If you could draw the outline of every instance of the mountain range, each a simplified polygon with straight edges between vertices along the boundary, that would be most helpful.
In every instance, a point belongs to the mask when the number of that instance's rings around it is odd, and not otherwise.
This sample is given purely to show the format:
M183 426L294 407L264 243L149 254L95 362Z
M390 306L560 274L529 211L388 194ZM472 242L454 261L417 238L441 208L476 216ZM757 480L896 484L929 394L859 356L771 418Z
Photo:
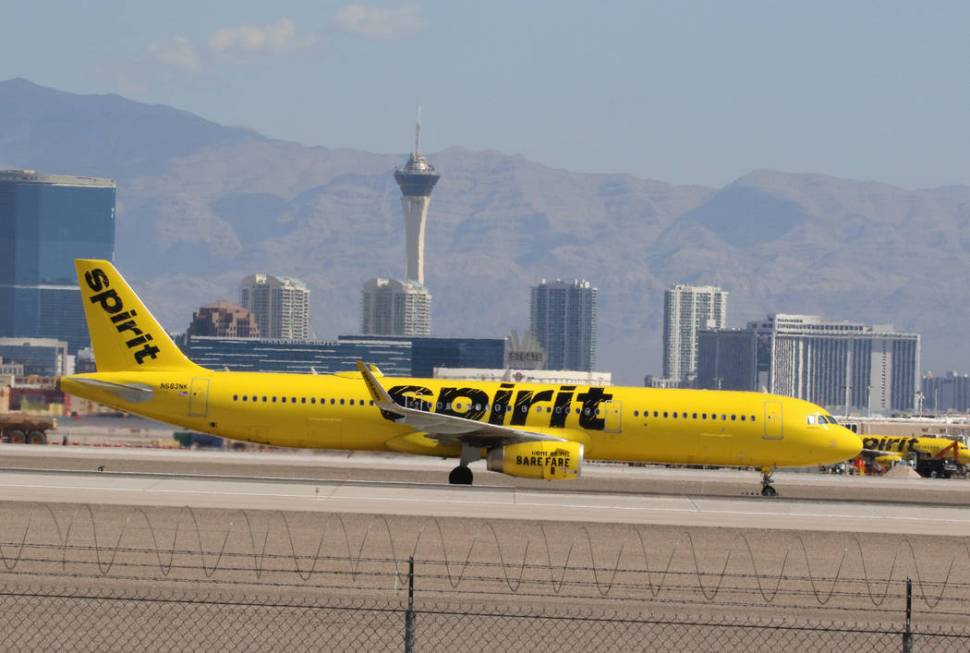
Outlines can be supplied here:
M433 295L433 331L438 335L500 336L529 327L529 288L542 278L586 278L599 288L599 369L613 371L618 382L640 383L645 372L660 373L663 289L674 283L717 284L730 292L728 320L738 326L771 312L816 313L832 318L893 325L923 335L923 369L970 368L970 287L970 186L912 190L874 182L766 170L752 172L721 188L669 184L622 174L590 174L552 168L516 155L453 147L428 155L442 176L432 196L427 238L427 284ZM301 278L310 286L314 330L321 339L359 330L360 285L372 276L401 276L404 265L403 220L393 171L407 156L306 146L211 122L188 112L111 95L76 95L16 79L0 82L0 167L108 177L118 181L116 261L170 331L184 330L197 306L220 298L237 299L239 279L255 270Z

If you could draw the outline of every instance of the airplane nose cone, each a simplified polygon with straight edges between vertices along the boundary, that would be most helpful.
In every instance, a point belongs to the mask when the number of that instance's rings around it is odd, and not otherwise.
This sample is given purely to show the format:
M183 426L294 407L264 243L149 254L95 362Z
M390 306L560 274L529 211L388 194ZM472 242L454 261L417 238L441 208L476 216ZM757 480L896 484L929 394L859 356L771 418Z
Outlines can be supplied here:
M844 428L840 428L838 433L833 435L832 447L838 455L840 462L852 459L856 457L861 453L863 446L862 439L850 430Z

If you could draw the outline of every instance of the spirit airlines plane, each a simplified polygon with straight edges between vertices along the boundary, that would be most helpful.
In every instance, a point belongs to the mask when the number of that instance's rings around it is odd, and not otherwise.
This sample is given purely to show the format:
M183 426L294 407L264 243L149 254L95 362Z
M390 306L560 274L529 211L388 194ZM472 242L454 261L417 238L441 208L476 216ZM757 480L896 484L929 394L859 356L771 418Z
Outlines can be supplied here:
M838 463L860 454L861 438L836 423L822 408L800 400L761 393L463 381L383 377L377 369L358 362L358 371L316 375L213 371L198 366L184 356L110 262L101 260L75 261L98 372L61 377L62 390L108 406L172 424L233 439L287 447L389 451L460 459L448 478L451 484L472 484L469 463L486 457L488 470L529 478L564 479L578 477L584 458L681 464L756 467L763 472L762 494L775 495L770 476L776 467Z

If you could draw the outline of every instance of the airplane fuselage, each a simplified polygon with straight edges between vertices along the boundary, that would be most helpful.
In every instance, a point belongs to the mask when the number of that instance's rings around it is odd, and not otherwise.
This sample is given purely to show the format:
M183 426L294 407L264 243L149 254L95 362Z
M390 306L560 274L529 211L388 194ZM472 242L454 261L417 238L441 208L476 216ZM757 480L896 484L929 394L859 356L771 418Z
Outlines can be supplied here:
M844 460L858 441L841 426L806 419L820 408L804 401L762 393L509 383L380 377L380 383L398 404L444 415L450 415L554 436L584 444L587 459L736 466L777 467L832 463ZM116 372L77 375L61 379L63 390L116 408L184 427L235 439L286 447L391 451L438 456L458 456L461 447L426 438L375 405L358 374L329 375L217 372L196 368L190 371Z

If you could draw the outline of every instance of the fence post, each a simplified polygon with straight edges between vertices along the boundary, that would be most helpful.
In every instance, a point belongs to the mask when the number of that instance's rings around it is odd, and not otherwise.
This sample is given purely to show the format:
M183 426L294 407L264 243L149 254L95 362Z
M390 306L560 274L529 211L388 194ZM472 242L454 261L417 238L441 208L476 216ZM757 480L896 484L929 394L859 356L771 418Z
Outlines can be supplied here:
M907 578L906 587L906 600L905 629L903 635L903 653L912 653L913 649L913 640L911 627L912 609L912 583L911 578Z
M404 649L405 653L414 653L415 649L416 632L415 628L416 624L413 602L414 594L414 558L413 555L409 558L408 575L408 599L407 608L405 614L405 624Z

